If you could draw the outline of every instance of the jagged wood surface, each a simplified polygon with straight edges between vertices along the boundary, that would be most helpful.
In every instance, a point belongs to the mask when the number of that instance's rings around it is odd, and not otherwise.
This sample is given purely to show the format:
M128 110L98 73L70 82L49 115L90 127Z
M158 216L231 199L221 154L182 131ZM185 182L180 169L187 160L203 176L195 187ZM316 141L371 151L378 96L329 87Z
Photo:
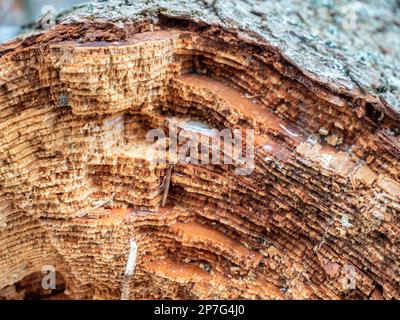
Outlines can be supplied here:
M56 27L1 46L1 170L0 191L1 217L0 262L2 295L9 298L22 296L16 290L28 275L38 271L45 264L53 264L66 280L67 296L74 298L119 298L124 287L129 298L344 298L399 298L399 210L398 63L398 3L388 1L378 7L371 2L359 10L358 23L368 22L366 29L344 30L339 27L341 4L295 1L211 1L194 3L187 1L109 1L80 6L61 15ZM254 174L244 177L235 176L230 166L177 165L173 168L152 164L153 149L144 139L145 132L152 128L167 128L172 118L183 128L188 119L205 122L215 128L255 128L256 160ZM138 245L134 276L124 275L131 237ZM356 270L356 289L346 290L342 283L349 265ZM165 208L160 208L167 179L170 174L171 186Z
M246 38L260 44L264 42L270 47L276 48L288 61L301 70L305 75L339 93L361 96L367 100L375 103L377 107L391 115L400 113L400 81L399 77L400 45L400 6L397 0L373 1L304 1L300 0L270 1L258 1L240 0L234 1L214 0L192 1L188 0L144 1L112 1L93 2L72 8L58 17L59 23L70 23L102 19L116 23L121 23L146 19L157 19L161 16L180 19L186 19L211 25L219 25L225 28L243 31Z

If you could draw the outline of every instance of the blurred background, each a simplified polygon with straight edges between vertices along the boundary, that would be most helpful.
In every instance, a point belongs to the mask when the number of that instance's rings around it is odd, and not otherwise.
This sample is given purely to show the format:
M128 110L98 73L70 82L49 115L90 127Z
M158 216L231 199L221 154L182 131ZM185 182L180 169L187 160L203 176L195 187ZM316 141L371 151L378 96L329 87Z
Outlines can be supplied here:
M0 43L4 42L18 34L22 25L29 23L38 19L49 11L55 11L56 14L62 10L75 4L87 2L90 0L0 0Z

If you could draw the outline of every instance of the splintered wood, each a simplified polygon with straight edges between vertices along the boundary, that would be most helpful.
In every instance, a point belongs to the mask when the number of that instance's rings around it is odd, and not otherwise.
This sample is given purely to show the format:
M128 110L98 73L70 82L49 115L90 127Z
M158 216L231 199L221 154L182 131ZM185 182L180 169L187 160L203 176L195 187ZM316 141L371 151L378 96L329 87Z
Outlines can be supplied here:
M25 278L42 270L43 265L52 265L65 282L63 298L114 299L170 298L175 299L289 299L400 298L399 248L400 196L398 149L394 147L397 137L384 134L393 124L388 118L380 119L380 130L367 118L358 116L350 97L329 91L311 82L304 84L291 75L290 66L275 53L255 48L226 31L202 33L196 29L153 25L119 40L114 37L111 42L78 41L59 36L75 29L67 24L52 29L52 37L34 36L28 41L0 48L0 298L24 298L38 277ZM190 121L192 132L206 137L209 129L254 129L254 165L249 175L235 175L236 164L215 163L201 164L155 161L160 155L146 134L157 127L167 134L171 121L177 122L179 131Z

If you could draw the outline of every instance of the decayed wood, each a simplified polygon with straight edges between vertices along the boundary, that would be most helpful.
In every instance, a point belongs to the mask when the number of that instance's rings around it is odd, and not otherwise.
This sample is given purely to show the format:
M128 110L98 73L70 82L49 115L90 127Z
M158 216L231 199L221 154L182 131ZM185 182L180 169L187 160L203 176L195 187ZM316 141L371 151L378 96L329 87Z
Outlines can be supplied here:
M31 27L36 30L0 47L0 296L9 299L41 295L49 298L49 292L40 293L38 273L45 264L54 266L62 280L54 298L256 298L281 299L400 298L399 218L400 202L399 149L399 91L399 7L397 2L373 3L281 1L143 1L99 1L73 8L57 17L58 25L40 31L41 23ZM160 156L146 137L150 129L160 128L167 132L174 123L181 132L189 127L199 137L207 136L209 128L254 129L254 168L250 175L236 175L238 163L206 165L187 163L166 163L154 161Z

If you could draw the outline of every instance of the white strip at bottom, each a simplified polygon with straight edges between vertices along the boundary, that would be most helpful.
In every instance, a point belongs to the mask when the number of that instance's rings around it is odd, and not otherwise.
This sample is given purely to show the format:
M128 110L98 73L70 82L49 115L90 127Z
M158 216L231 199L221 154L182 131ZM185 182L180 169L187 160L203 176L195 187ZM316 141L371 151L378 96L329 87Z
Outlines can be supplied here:
M136 265L137 250L138 248L137 244L134 240L130 240L130 249L124 274L121 292L121 300L129 300L129 287L131 278L134 273Z

